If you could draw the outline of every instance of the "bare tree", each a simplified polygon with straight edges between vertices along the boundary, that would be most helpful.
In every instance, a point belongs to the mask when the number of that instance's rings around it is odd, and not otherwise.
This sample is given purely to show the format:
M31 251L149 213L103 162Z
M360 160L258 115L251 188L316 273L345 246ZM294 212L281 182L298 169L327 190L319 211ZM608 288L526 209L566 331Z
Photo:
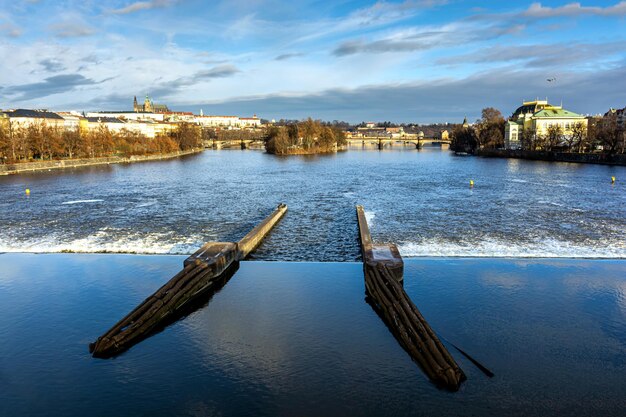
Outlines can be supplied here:
M536 132L533 128L523 129L520 135L520 140L522 149L527 150L536 150L537 145L536 144Z
M544 145L543 146L544 150L551 151L556 147L560 145L563 139L563 130L561 126L557 124L555 124L548 127L545 137Z
M569 145L571 151L573 147L580 153L584 152L587 145L587 127L583 123L579 122L572 127L572 131L570 136L571 142Z

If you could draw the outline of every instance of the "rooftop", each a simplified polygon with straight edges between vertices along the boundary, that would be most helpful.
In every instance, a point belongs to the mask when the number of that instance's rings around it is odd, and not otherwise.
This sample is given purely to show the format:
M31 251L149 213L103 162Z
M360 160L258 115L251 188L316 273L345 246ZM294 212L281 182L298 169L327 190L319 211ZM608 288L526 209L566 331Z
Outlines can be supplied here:
M55 113L44 110L19 109L18 109L11 112L7 112L8 116L12 118L16 118L20 117L27 118L36 118L55 119L59 119L63 120L62 117Z
M580 118L585 117L578 114L564 109L560 107L547 107L541 110L540 110L533 114L534 117L539 117L546 118L544 117L563 118Z

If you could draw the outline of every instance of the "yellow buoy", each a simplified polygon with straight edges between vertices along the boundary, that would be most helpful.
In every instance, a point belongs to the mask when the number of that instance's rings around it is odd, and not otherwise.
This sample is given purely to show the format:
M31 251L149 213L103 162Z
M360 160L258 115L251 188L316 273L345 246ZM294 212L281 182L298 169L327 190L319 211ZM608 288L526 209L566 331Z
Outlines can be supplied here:
M611 183L614 184L616 180L614 175L613 177L612 175L611 179Z
M470 187L473 187L474 185L474 181L472 180L470 180Z
M30 189L27 188L25 191L26 195L30 195Z

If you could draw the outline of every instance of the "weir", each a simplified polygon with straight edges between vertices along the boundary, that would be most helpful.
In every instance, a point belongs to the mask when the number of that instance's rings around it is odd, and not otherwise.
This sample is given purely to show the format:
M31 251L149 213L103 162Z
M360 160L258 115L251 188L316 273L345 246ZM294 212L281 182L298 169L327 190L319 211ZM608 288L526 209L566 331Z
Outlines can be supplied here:
M437 386L453 391L457 391L466 376L406 293L402 285L403 281L403 261L395 244L377 245L373 244L370 233L362 206L356 206L363 262L366 292L369 302L385 323L403 348Z
M208 242L183 262L183 269L94 342L89 345L89 350L94 357L107 358L121 353L150 335L157 329L181 316L185 312L187 307L203 296L211 296L227 282L237 270L239 262L247 257L261 242L286 213L288 207L284 204L280 204L271 215L266 218L243 238L238 242Z

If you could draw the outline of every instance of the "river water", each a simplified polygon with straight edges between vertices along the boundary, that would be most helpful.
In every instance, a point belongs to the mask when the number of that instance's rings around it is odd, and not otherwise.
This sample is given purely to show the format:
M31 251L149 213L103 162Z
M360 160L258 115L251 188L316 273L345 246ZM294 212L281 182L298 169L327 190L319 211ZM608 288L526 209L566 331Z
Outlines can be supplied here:
M365 300L362 263L244 262L225 287L201 308L111 360L93 359L86 347L180 269L185 256L161 256L69 254L0 254L0 416L372 416L623 416L626 403L626 266L622 260L471 259L433 258L410 259L405 262L405 289L468 376L457 393L438 390L420 371ZM448 342L460 347L496 374L489 379Z
M109 361L91 358L87 346L180 270L184 256L0 253L0 416L162 415L207 416L336 416L437 415L456 416L622 416L626 407L626 243L626 168L455 156L438 148L412 149L397 146L383 151L354 149L334 155L282 158L251 150L208 151L181 159L0 177L0 252L123 252L184 255L192 252L204 242L237 240L283 201L290 211L252 256L259 262L242 262L232 280L200 308ZM420 371L365 300L362 266L359 257L355 204L364 204L375 241L397 243L405 259L405 289L469 377L457 394L439 390ZM488 378L450 344L466 350L496 374ZM617 258L613 259L549 259L545 258Z
M278 157L255 150L215 150L174 160L88 168L0 177L0 252L121 252L155 254L190 254L206 240L230 241L239 239L281 201L290 207L287 215L253 257L262 260L317 261L354 261L359 259L355 204L364 205L375 241L397 243L404 257L441 256L481 257L549 257L626 258L626 168L606 166L453 156L450 152L435 147L418 150L398 145L385 151L353 149L335 155ZM614 175L618 181L612 185L610 179Z

